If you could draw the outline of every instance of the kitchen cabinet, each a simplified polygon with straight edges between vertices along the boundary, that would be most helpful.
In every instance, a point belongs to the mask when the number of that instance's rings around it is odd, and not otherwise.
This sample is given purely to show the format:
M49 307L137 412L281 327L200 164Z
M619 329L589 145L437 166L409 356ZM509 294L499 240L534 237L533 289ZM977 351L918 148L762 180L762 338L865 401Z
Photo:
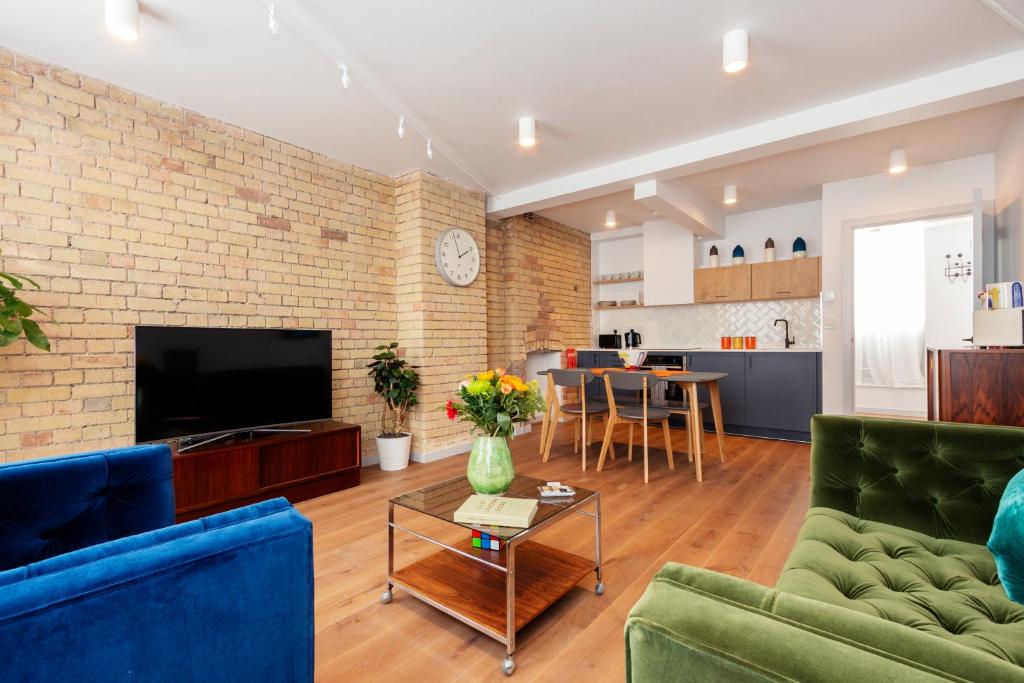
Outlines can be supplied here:
M954 422L1001 425L1024 427L1024 403L1021 399L1021 388L1024 384L1024 349L1016 348L973 349L929 349L927 355L928 419Z
M655 220L643 222L642 257L644 275L643 294L643 305L671 305L690 304L694 302L694 281L687 275L694 270L694 237L693 233L668 220Z
M746 353L726 352L697 352L688 354L688 369L701 372L728 372L728 377L719 381L720 397L722 408L723 423L728 426L742 426L746 424ZM702 415L706 429L714 430L713 415L710 409L708 390L706 386L701 385L698 389L699 400L709 405Z
M623 367L624 363L616 351L578 351L577 356L577 367L585 368ZM598 377L587 384L587 400L606 402L607 398L603 378ZM629 392L621 398L632 400L632 392Z
M819 353L782 353L762 352L745 354L747 362L745 374L745 426L749 428L790 432L809 433L811 416L820 410Z
M817 297L820 292L820 257L796 259L751 264L751 299L756 300L770 300Z
M715 303L745 301L751 300L751 265L743 265L725 266L714 268L702 268L694 271L694 300L699 303Z

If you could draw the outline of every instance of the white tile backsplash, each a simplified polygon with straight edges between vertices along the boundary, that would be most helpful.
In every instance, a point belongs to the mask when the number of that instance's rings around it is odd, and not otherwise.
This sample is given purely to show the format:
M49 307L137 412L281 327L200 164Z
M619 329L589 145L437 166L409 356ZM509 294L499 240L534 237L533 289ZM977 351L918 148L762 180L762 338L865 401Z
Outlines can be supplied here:
M721 336L756 336L758 348L783 348L783 326L773 327L773 320L780 318L787 319L798 348L818 348L821 344L821 307L818 299L787 300L722 304L700 304L597 311L599 333L610 333L615 329L622 333L632 328L642 335L642 346L648 348L719 348Z

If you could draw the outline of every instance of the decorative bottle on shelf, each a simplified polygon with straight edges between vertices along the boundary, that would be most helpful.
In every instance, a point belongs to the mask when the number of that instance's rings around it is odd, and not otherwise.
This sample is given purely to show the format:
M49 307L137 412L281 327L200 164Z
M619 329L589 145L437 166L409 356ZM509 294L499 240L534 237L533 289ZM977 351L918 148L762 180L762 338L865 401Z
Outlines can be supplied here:
M710 249L709 255L708 266L714 268L719 266L719 253L718 249L716 245L712 245Z
M769 237L766 241L764 247L764 262L771 262L775 261L775 244L773 238Z
M805 241L802 237L798 237L794 240L793 247L793 252L792 257L795 259L801 259L807 257L807 246Z
M734 265L740 265L745 263L745 253L743 247L740 245L736 245L733 250L732 255L732 261Z

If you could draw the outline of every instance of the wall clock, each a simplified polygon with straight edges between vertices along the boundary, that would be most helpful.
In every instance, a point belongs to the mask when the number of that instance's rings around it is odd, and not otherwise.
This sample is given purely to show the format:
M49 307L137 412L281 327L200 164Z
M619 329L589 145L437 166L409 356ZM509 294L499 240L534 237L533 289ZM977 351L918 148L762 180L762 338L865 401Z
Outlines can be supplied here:
M441 233L438 237L435 244L435 264L440 275L450 284L457 286L466 286L472 283L479 274L480 266L480 256L477 244L472 235L464 229L452 228Z

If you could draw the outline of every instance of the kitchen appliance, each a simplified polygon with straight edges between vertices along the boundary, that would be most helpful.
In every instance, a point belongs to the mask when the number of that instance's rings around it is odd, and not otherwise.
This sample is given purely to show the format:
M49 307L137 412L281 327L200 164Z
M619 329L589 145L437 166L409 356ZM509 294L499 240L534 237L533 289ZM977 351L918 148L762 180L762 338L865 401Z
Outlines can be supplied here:
M999 346L1024 346L1024 308L1011 308L1009 309L977 310L973 312L973 344L978 347Z
M687 354L675 353L648 353L642 362L641 369L646 370L688 370ZM650 388L651 404L658 406L664 406L669 401L685 402L686 398L683 385L673 382L657 382Z
M617 330L613 330L613 334L599 334L598 339L598 345L600 349L622 349L622 335L617 332Z
M642 342L641 335L631 328L624 336L625 344L625 348L639 348Z

